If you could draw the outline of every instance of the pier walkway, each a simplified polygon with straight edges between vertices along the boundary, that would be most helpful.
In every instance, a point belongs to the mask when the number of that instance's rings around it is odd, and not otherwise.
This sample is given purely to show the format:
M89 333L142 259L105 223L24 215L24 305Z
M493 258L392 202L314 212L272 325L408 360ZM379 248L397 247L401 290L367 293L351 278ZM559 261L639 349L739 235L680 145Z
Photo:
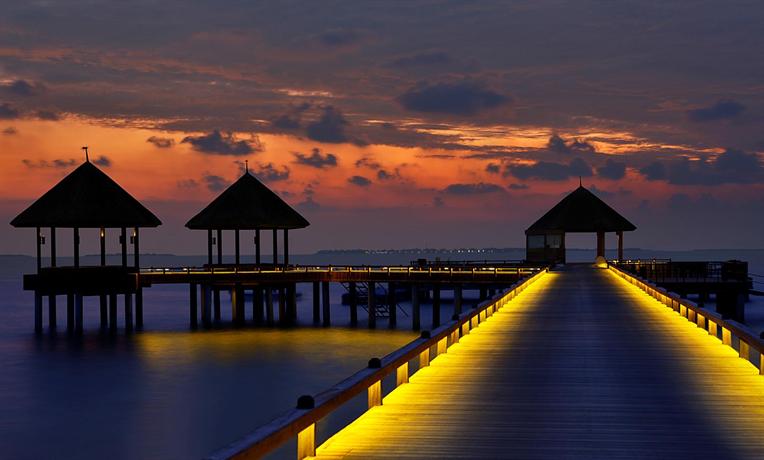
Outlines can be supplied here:
M432 458L612 459L635 458L761 458L764 453L764 378L750 361L739 358L735 350L610 271L577 265L546 274L468 334L389 394L376 406L316 448L317 459Z

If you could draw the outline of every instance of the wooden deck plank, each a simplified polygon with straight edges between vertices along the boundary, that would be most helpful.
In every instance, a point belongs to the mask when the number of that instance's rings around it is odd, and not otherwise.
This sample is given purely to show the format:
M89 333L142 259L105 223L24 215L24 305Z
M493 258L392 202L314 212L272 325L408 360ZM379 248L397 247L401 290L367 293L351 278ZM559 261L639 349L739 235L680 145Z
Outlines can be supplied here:
M754 366L738 358L737 353L630 285L606 271L582 267L573 267L544 277L424 369L386 397L382 406L372 409L319 447L317 459L431 458L608 458L760 458L764 448L764 380Z

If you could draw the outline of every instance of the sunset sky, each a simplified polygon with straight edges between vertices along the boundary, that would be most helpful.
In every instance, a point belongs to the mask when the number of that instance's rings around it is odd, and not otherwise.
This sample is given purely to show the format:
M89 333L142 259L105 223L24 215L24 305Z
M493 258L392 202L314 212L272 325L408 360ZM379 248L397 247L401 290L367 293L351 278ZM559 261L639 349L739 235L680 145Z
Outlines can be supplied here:
M83 161L81 146L89 145L91 160L157 214L165 225L143 232L143 246L147 252L202 253L206 235L184 229L183 224L241 173L246 159L252 171L310 221L312 225L290 239L296 253L326 248L364 248L524 246L523 230L581 182L636 224L639 230L626 236L626 247L676 249L761 247L764 224L764 33L764 3L757 1L570 2L543 0L504 2L270 2L220 1L56 2L8 0L0 17L0 216L7 222ZM33 232L0 225L0 253L33 253ZM575 241L592 247L595 237Z

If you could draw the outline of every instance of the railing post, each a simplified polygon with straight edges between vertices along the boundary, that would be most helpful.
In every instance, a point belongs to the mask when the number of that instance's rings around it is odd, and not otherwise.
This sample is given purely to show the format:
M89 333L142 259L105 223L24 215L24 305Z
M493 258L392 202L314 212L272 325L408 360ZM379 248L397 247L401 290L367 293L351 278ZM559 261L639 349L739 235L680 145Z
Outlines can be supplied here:
M744 359L748 361L750 361L750 347L748 343L746 342L741 338L739 338L739 357Z
M302 460L309 457L314 457L316 453L315 444L315 424L311 424L311 425L299 432L297 438L297 460Z
M732 346L732 342L731 331L728 329L722 326L722 341L725 345Z
M396 387L400 386L403 384L408 383L409 379L409 370L408 361L397 368L396 373Z
M381 381L377 381L371 385L368 389L368 409L378 406L382 405L382 398Z

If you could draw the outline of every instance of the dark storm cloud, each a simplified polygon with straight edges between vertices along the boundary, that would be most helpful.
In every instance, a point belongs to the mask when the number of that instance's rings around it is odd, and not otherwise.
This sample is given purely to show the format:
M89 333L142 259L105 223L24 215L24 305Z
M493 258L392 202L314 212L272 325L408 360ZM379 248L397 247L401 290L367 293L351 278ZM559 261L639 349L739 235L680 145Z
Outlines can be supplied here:
M36 118L40 120L49 121L56 121L60 120L60 115L55 112L47 110L39 110L35 112Z
M201 153L240 156L247 155L252 153L261 151L262 147L258 139L255 135L249 140L237 140L232 133L221 133L218 129L208 134L196 136L187 136L180 143L190 143L193 149Z
M94 159L90 160L95 165L108 168L108 167L112 166L112 161L108 157L101 155L100 156Z
M397 168L394 172L390 172L384 169L381 169L377 171L377 178L382 181L395 179L401 177Z
M286 166L279 168L272 163L265 164L259 164L258 169L255 174L258 178L266 182L273 182L285 180L289 178L290 174L290 169Z
M365 177L356 175L349 178L348 181L351 184L362 187L367 187L371 184L371 180Z
M391 61L387 66L397 68L406 69L418 67L438 67L448 65L454 62L453 58L445 52L425 52L412 55L404 56L398 58Z
M156 136L151 136L145 141L152 144L158 148L164 149L172 147L175 143L174 138L168 138Z
M459 195L463 196L468 195L476 195L493 193L504 192L504 189L500 186L495 184L479 182L481 183L457 183L448 185L447 187L443 189L443 193L454 195Z
M593 145L583 140L575 139L571 141L567 141L557 134L553 134L549 139L547 145L548 150L553 152L566 154L575 153L593 153L596 151Z
M665 180L671 184L678 185L698 185L709 186L727 184L741 184L764 183L764 168L760 156L756 153L749 153L739 150L729 149L712 160L692 160L681 158L660 162L653 162L640 169L640 173L648 180Z
M332 106L323 107L323 113L320 118L316 121L309 123L306 128L306 134L308 138L318 142L329 143L340 143L347 142L348 138L345 133L345 127L349 124L340 111Z
M73 159L55 159L50 161L46 160L37 160L23 159L22 162L26 167L32 169L45 168L62 169L69 168L78 164L77 160Z
M295 158L295 163L319 169L323 169L337 166L338 162L337 156L331 153L322 154L319 148L313 148L312 152L309 156L299 152L294 152L293 154Z
M273 127L279 130L289 131L293 131L301 128L301 120L304 112L311 108L311 103L304 103L293 107L287 112L279 115L271 119L270 122Z
M365 167L373 170L377 170L381 168L381 164L371 158L367 157L364 157L356 161L355 166L356 168L360 168Z
M20 111L8 103L2 103L0 106L0 119L16 119L20 117Z
M474 115L484 110L496 108L510 102L510 98L485 87L478 83L467 81L453 83L419 84L398 97L398 102L407 110L417 112L456 115L465 116Z
M706 122L733 119L741 115L746 109L744 105L732 100L722 100L708 107L701 108L687 111L688 119L694 122Z
M605 164L597 168L597 175L604 178L613 180L617 180L621 179L625 176L626 168L626 163L608 159Z
M561 181L566 180L572 177L589 177L593 175L591 167L583 160L579 158L575 158L566 164L553 162L541 161L531 165L525 165L525 164L510 166L505 173L522 180L533 179L548 181Z
M3 135L9 136L18 134L18 132L16 128L12 127L8 127L2 130L2 132Z
M17 79L7 84L0 86L4 92L17 96L21 96L26 97L39 95L45 92L46 88L44 85L37 83L31 83L22 79Z
M207 174L202 177L202 180L208 189L213 192L219 192L223 190L228 186L230 182L224 178L217 175Z
M496 163L488 163L486 166L485 170L490 174L496 174L500 173L501 169L500 165Z

